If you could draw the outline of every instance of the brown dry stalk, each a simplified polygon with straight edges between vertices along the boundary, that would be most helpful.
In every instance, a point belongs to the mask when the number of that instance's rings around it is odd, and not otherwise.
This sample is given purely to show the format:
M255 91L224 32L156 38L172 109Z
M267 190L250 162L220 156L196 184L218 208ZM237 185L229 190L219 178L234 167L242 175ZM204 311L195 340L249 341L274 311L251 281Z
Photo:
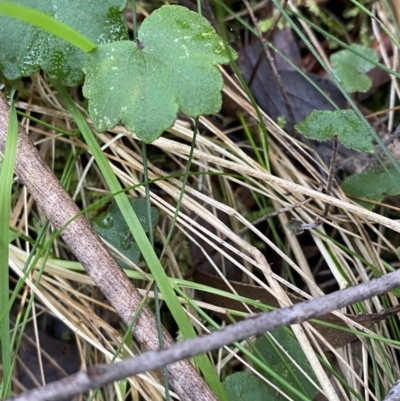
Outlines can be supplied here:
M75 219L62 231L61 236L98 287L126 324L130 324L142 300L141 296L111 255L84 215ZM55 228L58 229L76 216L80 210L46 164L21 127L20 127L15 165L15 171L21 181L26 187ZM218 400L201 377L188 361L180 361L167 367L169 382L173 388L182 400L204 401ZM147 305L145 305L132 331L138 342L148 350L157 350L159 346L155 316ZM0 94L0 152L4 153L8 125L9 107L2 94ZM175 342L167 332L163 329L164 346L169 347Z

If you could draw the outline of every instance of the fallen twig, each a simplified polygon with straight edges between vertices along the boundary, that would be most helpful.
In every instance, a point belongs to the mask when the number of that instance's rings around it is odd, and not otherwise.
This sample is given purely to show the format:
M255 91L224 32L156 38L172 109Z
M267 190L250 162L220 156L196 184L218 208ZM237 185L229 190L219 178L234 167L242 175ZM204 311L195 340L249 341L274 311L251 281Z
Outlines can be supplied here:
M12 401L55 401L74 396L84 391L105 385L111 382L164 366L206 352L216 349L228 344L284 326L300 323L352 304L384 293L400 285L400 270L368 282L318 298L297 304L288 308L278 309L268 313L256 314L247 319L207 335L188 340L159 351L151 351L112 365L99 365L93 366L86 372L81 372L59 381L51 383L43 388L33 390L15 397ZM391 398L388 400L392 401L399 398Z

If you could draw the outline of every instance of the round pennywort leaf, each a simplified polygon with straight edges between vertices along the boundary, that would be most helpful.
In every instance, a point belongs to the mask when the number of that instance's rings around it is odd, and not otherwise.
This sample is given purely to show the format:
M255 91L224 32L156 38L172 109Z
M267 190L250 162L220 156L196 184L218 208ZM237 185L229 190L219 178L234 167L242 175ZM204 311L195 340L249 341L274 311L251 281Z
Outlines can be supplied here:
M180 6L164 6L151 14L141 25L136 42L124 41L102 45L89 53L84 69L86 76L83 93L89 100L89 112L97 131L105 131L120 122L133 131L146 143L151 143L161 135L163 131L171 127L176 119L179 110L188 116L196 117L202 114L212 114L219 111L222 103L221 90L223 86L223 81L217 65L227 63L238 56L233 50L226 46L205 18Z

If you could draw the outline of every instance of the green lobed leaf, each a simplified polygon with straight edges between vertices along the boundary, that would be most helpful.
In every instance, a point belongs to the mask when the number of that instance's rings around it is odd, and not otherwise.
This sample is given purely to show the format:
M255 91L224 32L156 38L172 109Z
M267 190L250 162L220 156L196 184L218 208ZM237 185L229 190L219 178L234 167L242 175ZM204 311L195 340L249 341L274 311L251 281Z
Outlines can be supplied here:
M181 6L163 6L151 14L142 24L138 33L138 42L124 41L102 45L89 53L84 68L86 76L83 93L89 100L89 112L97 131L104 131L114 126L121 121L128 129L134 131L145 143L151 143L161 135L163 131L171 127L176 119L178 110L189 116L196 117L202 114L212 114L219 111L222 103L221 90L224 82L216 65L227 63L238 56L232 49L225 47L223 41L205 18Z
M369 169L364 173L353 175L345 179L341 185L342 190L348 195L369 199L380 202L387 196L392 195L400 195L400 175L395 166L391 165L385 165L385 170L381 167L373 168ZM371 210L373 209L374 205L372 204L359 201L363 206Z
M358 91L361 92L365 92L369 90L372 85L371 79L365 74L374 68L374 64L353 53L351 50L342 50L335 53L330 57L333 72L341 83L346 92L350 93ZM355 44L349 46L360 54L361 54L377 63L379 60L375 51L371 49Z
M265 360L265 362L271 369L292 386L298 390L311 400L314 398L318 391L305 376L288 357L281 352L277 347L273 345L272 340L268 340L264 335L257 340L255 345ZM306 357L297 340L284 328L280 328L269 332L297 364L314 382L318 382L316 377ZM282 385L278 383L275 379L270 378L271 382L283 390ZM287 399L278 394L273 400L282 400ZM290 394L293 400L300 399L295 396Z
M67 42L33 25L0 14L0 69L8 79L12 80L24 76L30 76L41 68L51 77L59 79L66 85L74 86L80 83L84 76L82 70L86 56L84 52ZM74 5L70 2L63 0L20 0L18 4L31 7L55 18L82 34L95 43L100 44L127 39L127 27L123 12L126 6L126 0L87 0Z
M296 129L305 136L310 139L321 141L331 140L336 135L341 143L345 146L360 152L374 152L371 133L366 130L364 125L353 110L338 110L334 111L318 110L314 110L309 114L305 120L300 123L295 125Z
M115 248L119 250L123 255L136 264L139 262L140 254L141 254L138 246L133 238L128 226L119 208L115 202L112 202L107 211L99 215L94 222L93 226L96 232ZM145 198L135 199L130 200L131 205L139 220L145 232L149 232L149 226L147 206L147 202ZM151 209L151 225L154 226L158 220L158 211L153 206ZM126 263L120 262L121 268L127 268Z
M268 400L275 401L274 392L263 380L250 372L246 371L244 372L237 372L227 377L223 383L229 399L231 401L242 401L246 400L257 401L263 401Z
M318 391L304 374L300 371L298 367L316 383L317 379L303 352L296 339L283 328L271 331L270 333L279 343L296 363L297 366L270 341L264 336L260 337L255 344L256 351L262 359L264 363L288 385L284 388L283 384L272 377L268 377L264 370L259 369L260 374L263 374L273 384L294 400L314 399ZM253 401L264 400L271 400L275 401L286 400L284 396L279 393L272 387L251 372L238 372L227 377L223 384L228 395L230 401L249 400ZM293 393L290 388L297 390L298 394Z
M75 30L54 17L34 8L27 7L17 3L0 2L0 15L7 16L20 21L27 23L58 37L86 52L90 51L97 46L89 39Z

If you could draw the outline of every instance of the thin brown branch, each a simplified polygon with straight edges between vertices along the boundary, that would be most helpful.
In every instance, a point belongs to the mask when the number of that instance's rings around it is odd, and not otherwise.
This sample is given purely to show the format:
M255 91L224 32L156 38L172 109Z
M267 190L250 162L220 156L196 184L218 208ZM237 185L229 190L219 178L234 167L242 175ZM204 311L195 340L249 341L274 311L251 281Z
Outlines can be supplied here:
M140 305L142 299L139 293L111 255L84 215L75 219L62 231L61 236L96 284L126 324L130 323ZM26 187L55 228L58 229L76 216L80 211L48 166L44 162L24 131L20 128L16 159L15 170L20 180ZM215 396L189 362L183 361L168 367L168 375L170 384L183 400L216 400ZM138 341L148 350L154 350L159 348L158 335L155 317L149 307L145 304L133 329L133 333ZM4 152L8 123L9 107L2 94L0 94L0 152ZM163 329L164 344L167 348L174 343L170 335Z

